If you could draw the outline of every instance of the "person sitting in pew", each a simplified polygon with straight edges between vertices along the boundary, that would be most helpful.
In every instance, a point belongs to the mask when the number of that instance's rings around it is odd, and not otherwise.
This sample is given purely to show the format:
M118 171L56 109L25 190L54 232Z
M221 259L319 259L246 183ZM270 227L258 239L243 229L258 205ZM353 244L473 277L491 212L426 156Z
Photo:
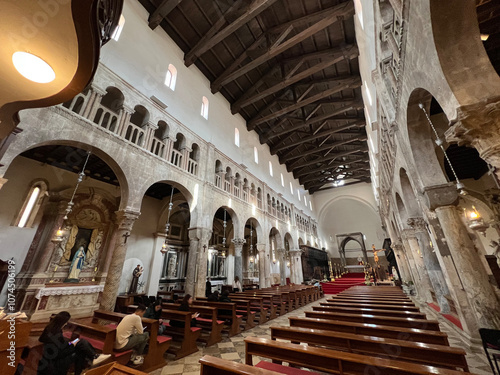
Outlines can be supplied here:
M111 356L106 354L97 355L91 344L85 339L73 336L71 337L71 341L63 336L63 329L67 324L71 316L68 312L62 311L53 317L40 336L39 341L43 343L43 353L38 365L37 375L66 375L71 365L74 365L75 375L80 375L85 368L102 362Z
M193 300L190 294L186 294L183 299L178 309L178 311L184 311L189 312L190 310L190 305L192 304ZM185 323L183 321L171 320L170 319L169 325L173 327L181 328L185 328ZM196 319L200 314L198 313L194 313L191 322L191 327L196 327Z
M229 291L227 290L225 290L222 294L220 298L219 297L219 302L230 302L228 303L232 302L230 298L229 297Z
M163 320L161 319L162 311L162 301L159 297L156 301L149 306L144 314L144 318L154 319L159 321L159 324L158 335L162 335L164 332L166 328L163 324Z
M243 290L241 283L238 276L235 276L234 281L232 285L233 291L233 293L240 292L244 291Z
M207 301L216 302L220 301L219 300L219 292L217 291L215 291L209 295L207 299Z
M116 329L116 335L115 350L120 351L133 350L133 354L131 359L134 365L139 365L144 362L144 358L142 355L144 352L149 339L149 332L144 332L142 324L142 318L146 310L146 306L139 304L134 313L126 316L121 320Z

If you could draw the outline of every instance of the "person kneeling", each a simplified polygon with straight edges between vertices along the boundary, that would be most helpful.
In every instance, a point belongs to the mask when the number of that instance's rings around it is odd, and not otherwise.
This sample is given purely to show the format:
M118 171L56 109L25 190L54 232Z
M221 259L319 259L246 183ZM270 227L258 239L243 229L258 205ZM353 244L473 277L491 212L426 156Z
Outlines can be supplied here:
M146 306L139 304L134 313L124 317L118 325L116 329L116 336L115 349L118 351L124 351L132 349L133 351L132 361L134 365L141 365L144 361L144 357L142 356L144 352L149 339L149 333L144 331L142 324L142 318L146 310Z

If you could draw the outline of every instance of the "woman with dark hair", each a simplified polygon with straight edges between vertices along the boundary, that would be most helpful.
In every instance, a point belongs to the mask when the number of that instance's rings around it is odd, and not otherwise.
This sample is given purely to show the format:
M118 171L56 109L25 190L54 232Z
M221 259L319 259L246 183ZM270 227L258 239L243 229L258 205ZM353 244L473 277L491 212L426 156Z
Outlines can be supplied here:
M162 300L163 299L159 298L157 300L148 307L143 317L145 318L154 319L159 321L159 327L158 334L161 335L163 334L166 328L163 324L163 320L161 319L162 311Z
M63 329L67 324L71 316L68 312L62 311L53 317L40 336L39 341L43 343L43 354L38 366L37 375L66 375L71 365L74 364L75 375L80 375L85 368L102 362L111 356L109 354L105 355L102 354L98 356L90 343L84 339L72 336L72 341L63 336Z
M190 310L190 304L191 306L193 300L190 294L186 294L181 302L180 307L179 305L178 311L184 311L189 312ZM184 328L186 324L182 321L172 320L170 320L169 324L173 327ZM192 317L193 317L191 321L191 327L195 327L196 325L196 318L200 315L198 312L192 315Z

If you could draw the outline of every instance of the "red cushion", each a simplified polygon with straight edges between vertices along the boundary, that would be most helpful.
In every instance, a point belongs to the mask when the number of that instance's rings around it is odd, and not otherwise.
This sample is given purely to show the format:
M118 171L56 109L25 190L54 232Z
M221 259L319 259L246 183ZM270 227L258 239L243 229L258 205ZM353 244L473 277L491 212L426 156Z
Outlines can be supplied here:
M113 351L113 356L116 358L120 357L124 355L126 355L133 352L131 351L133 350L128 350L120 352L116 351Z
M238 318L242 317L242 315L236 315L237 319Z
M212 321L211 319L199 318L200 317L196 318L197 321L206 322L212 322Z
M106 327L113 328L117 328L118 324L114 323L110 323L110 324L105 325Z
M157 336L157 339L158 343L163 343L169 341L173 340L172 339L171 337L167 336L166 336L161 335Z
M197 327L191 327L191 331L194 332L201 330L201 328Z
M298 369L293 367L285 366L277 364L271 362L261 361L255 367L261 368L273 371L284 374L291 375L320 375L320 373Z

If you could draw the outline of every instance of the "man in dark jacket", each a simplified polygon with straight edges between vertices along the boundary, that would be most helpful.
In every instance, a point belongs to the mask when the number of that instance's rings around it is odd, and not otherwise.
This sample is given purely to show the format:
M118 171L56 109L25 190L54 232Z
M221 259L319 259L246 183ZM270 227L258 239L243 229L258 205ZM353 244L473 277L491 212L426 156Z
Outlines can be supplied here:
M212 293L211 279L209 278L207 278L206 285L205 297L209 297Z

